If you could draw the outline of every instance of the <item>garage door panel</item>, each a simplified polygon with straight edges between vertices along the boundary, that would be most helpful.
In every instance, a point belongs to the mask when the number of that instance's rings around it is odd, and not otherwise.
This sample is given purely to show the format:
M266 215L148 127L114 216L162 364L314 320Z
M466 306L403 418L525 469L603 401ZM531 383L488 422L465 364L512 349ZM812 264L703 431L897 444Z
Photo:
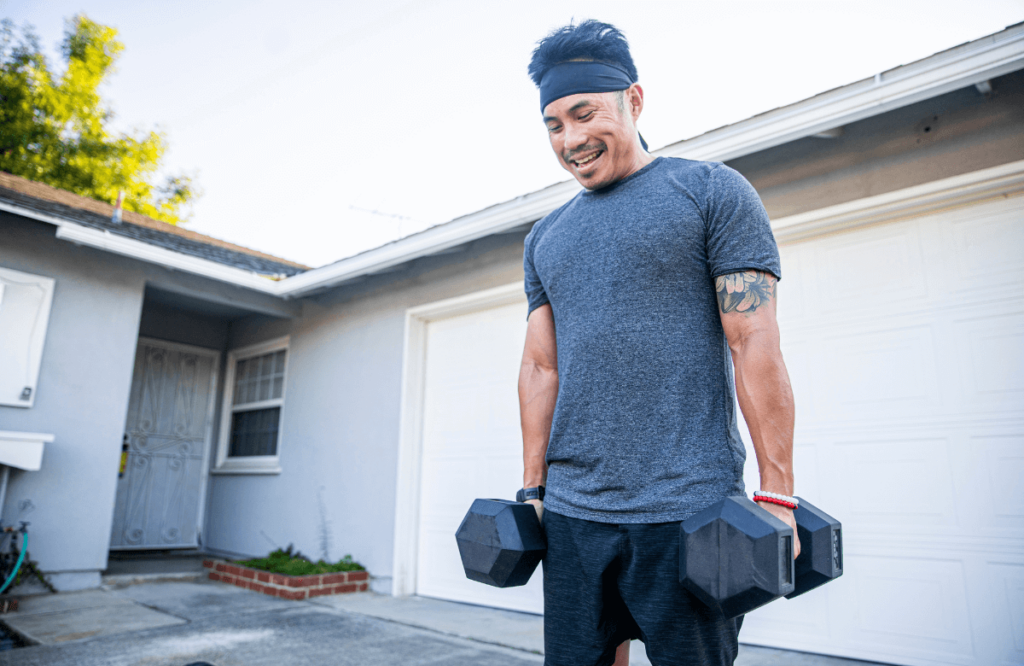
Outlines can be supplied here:
M851 554L847 559L847 571L857 571L857 576L851 580L856 621L849 637L877 648L892 650L894 655L913 655L935 659L940 663L971 663L975 655L971 632L971 619L968 614L963 561L885 556L868 556ZM878 599L886 599L885 604L879 604Z
M1024 328L1024 196L791 243L780 248L785 276L779 287L779 324L797 407L794 459L796 493L842 519L847 553L844 577L802 598L824 600L830 636L779 626L795 609L788 603L775 603L748 616L741 638L751 642L905 664L963 664L1024 663L1024 491ZM747 490L758 487L756 464L745 429L741 428L748 446Z
M999 562L989 562L987 566L990 585L990 596L993 620L1005 640L999 641L1002 653L997 654L1001 664L1008 664L1018 665L1024 662L1024 565Z
M912 526L915 531L936 525L955 526L958 522L948 440L944 438L913 440L880 439L838 442L835 447L835 468L831 476L845 497L855 498L844 516L845 522L852 530L860 525L874 530L882 526Z
M522 484L522 440L518 413L517 382L526 329L524 302L434 321L427 325L427 351L424 393L423 439L417 577L417 594L532 612L542 612L541 576L539 571L526 587L501 590L466 580L454 535L475 497L512 499Z
M993 526L1014 528L1018 536L1024 537L1024 494L1020 485L1024 479L1024 433L1015 436L1001 437L973 437L970 441L971 448L980 462L972 490L980 497L989 497L989 509L978 514L991 516Z
M926 300L934 288L925 276L919 225L914 223L890 225L868 229L856 234L841 234L821 241L816 252L820 274L815 283L815 308L827 314L877 308L881 302L891 307Z
M963 350L957 359L965 398L973 410L994 411L1018 411L1024 403L1024 311L1005 314L992 312L956 320L952 325L958 349Z
M989 289L1001 279L1008 279L1016 283L1021 281L1020 261L1024 250L1024 227L1021 223L1021 217L1024 213L1024 202L1016 201L1007 206L991 205L979 206L968 210L953 213L947 223L946 237L951 245L950 253L956 260L950 265L955 269L956 290Z
M824 355L818 367L828 371L819 373L816 395L818 412L832 416L856 415L860 418L897 415L909 410L935 412L939 405L934 338L931 325L922 325L864 332L827 338L823 341Z
M748 615L741 633L743 642L759 643L763 639L772 637L798 641L803 637L811 635L826 639L830 633L829 597L834 584L826 588L821 588L813 594L806 594L791 600L784 600L759 609ZM756 617L755 621L752 625L748 620Z
M461 457L449 456L428 459L424 461L423 476L431 481L424 484L422 491L421 512L423 516L444 515L456 518L452 533L465 514L474 498L481 497L513 497L522 483L522 456L506 455L483 460L480 452L475 455Z
M804 257L803 246L783 246L779 248L781 265L784 267L783 278L777 285L777 315L780 321L791 322L795 324L803 322L805 315L811 307L807 302L807 291L812 288L813 281L806 278L795 280L789 279L789 275L807 276L809 270L808 263Z
M483 430L486 414L485 405L472 385L440 385L439 381L435 391L430 397L425 406L424 424L426 428L449 436L468 433L475 433Z

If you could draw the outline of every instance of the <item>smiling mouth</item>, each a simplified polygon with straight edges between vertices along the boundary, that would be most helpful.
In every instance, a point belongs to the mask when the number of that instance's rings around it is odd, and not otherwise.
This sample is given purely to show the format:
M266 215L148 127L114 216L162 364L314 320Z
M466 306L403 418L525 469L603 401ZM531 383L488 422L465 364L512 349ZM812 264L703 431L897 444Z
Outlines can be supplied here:
M585 168L599 158L604 152L604 150L598 150L581 158L570 160L570 161L577 169L581 169Z

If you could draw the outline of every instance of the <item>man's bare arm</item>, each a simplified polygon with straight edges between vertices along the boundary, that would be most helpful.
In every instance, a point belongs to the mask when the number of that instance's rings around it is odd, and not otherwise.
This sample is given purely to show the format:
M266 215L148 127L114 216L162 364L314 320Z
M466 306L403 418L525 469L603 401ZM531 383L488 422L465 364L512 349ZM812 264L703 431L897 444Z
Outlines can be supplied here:
M793 495L794 481L792 468L794 417L794 398L780 347L780 338L776 316L776 277L760 271L744 271L717 277L715 285L719 304L721 321L732 353L738 400L752 438L760 473L761 490L789 495ZM794 538L797 530L792 511L778 505L763 503L759 504L794 528ZM797 539L793 556L799 553L800 547Z
M545 459L558 390L557 352L554 320L550 304L535 309L530 315L518 386L523 438L524 488L546 484L547 469Z

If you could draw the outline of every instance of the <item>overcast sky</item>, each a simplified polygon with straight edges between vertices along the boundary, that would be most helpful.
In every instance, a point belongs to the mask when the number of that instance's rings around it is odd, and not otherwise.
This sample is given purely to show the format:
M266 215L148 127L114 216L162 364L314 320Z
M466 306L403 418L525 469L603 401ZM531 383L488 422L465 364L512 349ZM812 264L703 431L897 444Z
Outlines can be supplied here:
M168 171L196 172L204 193L187 228L317 266L568 178L551 153L540 117L538 96L525 70L535 40L571 19L594 18L618 25L629 37L647 102L639 125L652 150L989 34L1024 19L1024 0L983 0L645 1L471 0L339 2L233 0L200 2L76 0L0 0L0 15L34 26L56 65L64 19L82 11L96 21L116 27L126 48L105 93L121 127L161 128L169 137Z

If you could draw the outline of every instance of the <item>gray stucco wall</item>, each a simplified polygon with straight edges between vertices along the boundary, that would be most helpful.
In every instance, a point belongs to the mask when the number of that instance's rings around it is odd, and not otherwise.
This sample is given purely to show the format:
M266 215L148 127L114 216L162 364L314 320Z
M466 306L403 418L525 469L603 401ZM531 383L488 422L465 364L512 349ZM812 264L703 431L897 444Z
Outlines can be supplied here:
M144 286L142 275L111 264L107 256L53 240L53 227L0 215L0 266L55 279L53 301L42 359L35 403L31 409L0 406L0 430L53 433L56 440L45 445L41 470L33 472L12 471L3 519L6 525L19 518L19 505L28 500L36 507L23 518L30 521L31 553L59 590L99 585L99 572L106 566L121 440L125 421Z
M55 434L55 440L45 445L41 471L32 472L12 471L3 518L5 525L22 518L30 521L30 549L33 557L60 590L97 586L106 567L121 444L127 411L136 348L147 284L230 308L286 315L298 311L299 306L186 274L175 272L56 239L53 226L0 212L0 266L56 279L34 407L28 409L0 406L0 430ZM143 335L221 349L226 346L228 323L222 319L147 305ZM35 508L28 514L19 511L19 506L29 499Z
M339 558L349 552L377 577L391 576L405 312L410 307L522 280L522 235L509 235L483 240L454 258L430 261L379 287L355 287L306 302L302 317L292 322L269 322L259 317L233 323L230 347L236 348L290 334L286 403L283 409L279 475L215 475L211 480L206 533L209 547L226 554L264 555L273 547L292 543L309 556L320 557L321 509L332 538L331 558Z

